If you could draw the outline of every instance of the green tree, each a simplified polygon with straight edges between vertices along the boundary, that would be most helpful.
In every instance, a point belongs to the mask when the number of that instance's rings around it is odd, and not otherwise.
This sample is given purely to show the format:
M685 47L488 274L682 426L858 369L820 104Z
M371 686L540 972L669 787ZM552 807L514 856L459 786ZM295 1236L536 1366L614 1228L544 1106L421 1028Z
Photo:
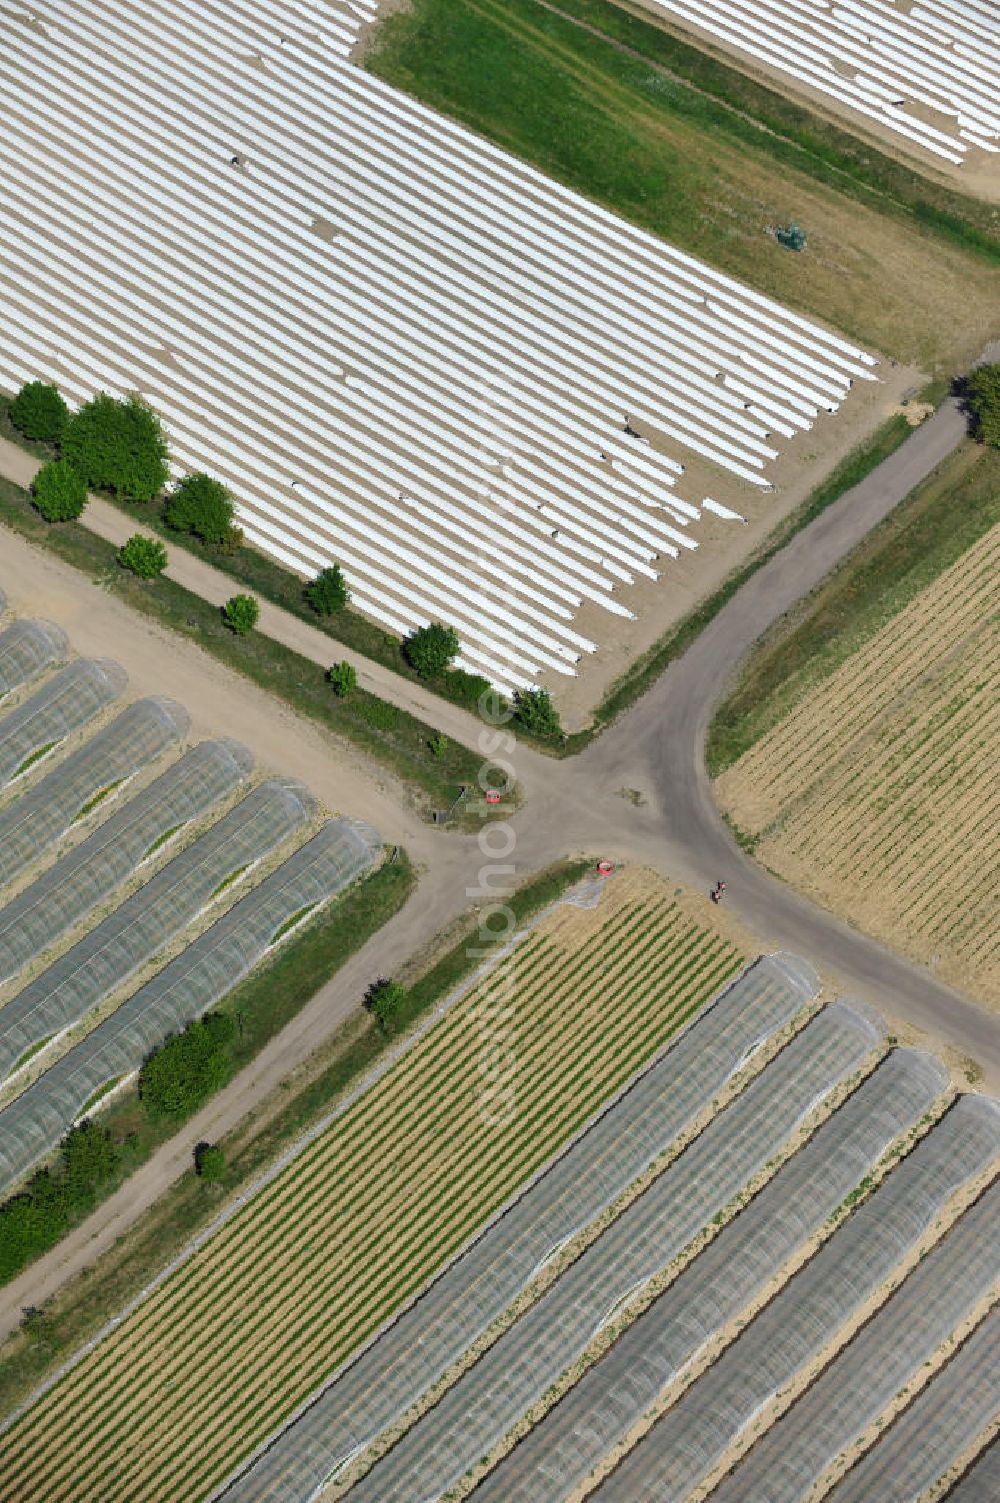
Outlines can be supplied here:
M121 401L101 392L69 419L62 441L62 452L90 486L113 492L118 499L149 501L162 490L169 476L167 441L158 416L135 394Z
M202 1142L197 1145L194 1155L196 1174L202 1179L208 1182L217 1182L223 1177L226 1167L226 1159L225 1152L220 1146Z
M69 460L63 458L48 462L38 472L32 486L34 505L47 521L56 522L76 519L83 513L87 497L87 485Z
M380 978L369 986L366 992L364 1002L366 1008L376 1020L383 1032L388 1031L398 1015L408 996L407 989L399 983L387 978Z
M448 738L443 733L439 733L429 740L428 745L431 754L437 759L441 759L447 751L449 746Z
M39 381L34 381L24 384L8 408L12 424L29 439L51 443L57 443L62 436L69 418L68 406L55 385Z
M117 558L119 564L144 579L151 579L160 576L167 566L168 558L166 549L162 542L137 533L132 535L118 551Z
M145 1108L152 1119L164 1118L179 1120L189 1115L228 1080L233 1068L229 1047L236 1035L236 1024L229 1014L209 1013L199 1021L188 1025L183 1032L170 1037L144 1061L139 1074L139 1094Z
M459 649L460 643L456 631L437 622L413 631L404 642L402 651L407 661L423 679L433 679L445 674Z
M95 1199L98 1188L111 1178L120 1160L120 1152L106 1128L88 1119L73 1128L63 1139L60 1146L60 1175L68 1201L76 1207L89 1206Z
M339 611L346 605L350 593L345 579L339 565L335 563L321 571L305 590L305 595L312 609L322 616L329 616Z
M345 660L331 666L328 672L327 676L335 695L342 698L347 697L357 686L357 674L355 668Z
M164 505L164 520L172 529L193 534L207 544L218 547L229 546L239 542L242 536L235 522L235 515L231 492L222 482L198 471L179 481Z
M536 686L514 692L514 721L530 734L542 739L555 739L563 734L558 710L552 703L549 693L546 689Z
M237 635L245 635L255 627L259 618L259 604L255 597L247 594L237 594L229 599L222 608L222 616L225 624Z
M971 415L974 436L982 442L1000 448L1000 363L978 367L970 373L965 384L965 399Z

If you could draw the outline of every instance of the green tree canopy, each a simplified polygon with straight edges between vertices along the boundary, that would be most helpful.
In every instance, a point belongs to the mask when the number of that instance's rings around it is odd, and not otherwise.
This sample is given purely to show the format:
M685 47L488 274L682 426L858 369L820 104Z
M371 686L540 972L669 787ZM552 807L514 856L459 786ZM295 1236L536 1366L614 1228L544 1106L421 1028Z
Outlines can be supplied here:
M135 394L121 401L101 392L69 419L62 441L62 453L73 465L89 486L111 491L120 499L149 501L162 490L169 477L167 441L158 416Z
M215 546L229 546L239 538L231 492L222 482L198 471L181 480L168 497L164 509L164 518L168 526L178 531L191 533L206 543Z
M437 623L413 630L403 643L403 652L406 660L422 678L431 679L442 676L448 669L460 646L458 635L454 630Z
M312 609L322 616L329 616L341 610L346 604L349 598L349 589L340 567L336 562L323 569L305 589L305 595Z
M202 1142L197 1145L194 1155L196 1173L202 1179L208 1182L216 1182L223 1177L226 1167L226 1159L225 1152L220 1146Z
M68 406L55 385L39 381L31 381L22 386L10 405L9 414L13 425L29 439L53 443L58 442L62 436L69 418Z
M379 978L368 987L364 1000L366 1009L374 1016L382 1031L387 1031L398 1015L408 996L407 989L399 983L387 978Z
M167 551L162 542L137 533L132 535L118 551L117 558L119 564L144 579L156 578L165 570L168 560Z
M327 675L333 689L334 694L338 697L347 697L357 686L357 674L354 666L344 660L331 666Z
M259 618L259 604L255 597L247 594L237 594L229 599L222 608L222 616L225 624L237 635L245 635L255 627Z
M979 440L992 446L1000 447L1000 363L978 367L970 373L965 386L966 401L972 417L974 434Z
M524 690L516 690L514 696L514 721L530 734L542 739L554 739L562 736L562 727L558 711L552 702L548 690L535 686Z
M48 462L38 472L32 486L34 504L43 517L50 522L74 520L82 514L87 500L87 485L69 460L63 458Z
M236 1024L229 1014L209 1013L199 1021L191 1024L181 1033L171 1037L143 1063L139 1076L139 1095L151 1118L182 1119L191 1113L229 1078L232 1068L229 1046L236 1034Z

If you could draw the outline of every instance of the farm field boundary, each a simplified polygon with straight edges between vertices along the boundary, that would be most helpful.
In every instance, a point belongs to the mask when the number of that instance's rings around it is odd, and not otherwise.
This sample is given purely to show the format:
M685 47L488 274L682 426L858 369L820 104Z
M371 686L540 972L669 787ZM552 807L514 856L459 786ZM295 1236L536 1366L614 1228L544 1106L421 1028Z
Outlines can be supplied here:
M24 1479L40 1467L51 1499L77 1486L31 1437L45 1432L50 1408L87 1431L87 1484L138 1498L165 1486L177 1496L198 1496L218 1480L417 1288L543 1162L741 966L738 951L685 917L657 883L633 890L627 876L617 881L598 917L565 909L538 927L504 966L466 994L382 1081L376 1100L363 1097L176 1274L80 1363L11 1429L5 1449ZM510 1121L490 1124L480 1110L477 1062L490 1044L487 1012L501 976L512 988L509 1049L517 1063L517 1110ZM168 1418L144 1386L149 1349L165 1319L172 1330L187 1329L177 1374L161 1373L157 1385L210 1382L216 1395L210 1434L174 1388ZM79 1411L83 1400L129 1424L136 1447L125 1466L107 1450L98 1420ZM242 1361L266 1340L274 1357L266 1375ZM110 1391L127 1372L133 1379L118 1405ZM219 1279L218 1299L204 1297L208 1277ZM290 1217L306 1235L291 1236ZM376 1183L367 1169L379 1165Z
M423 966L408 985L406 1001L386 1034L374 1026L363 1011L341 1029L317 1058L317 1069L307 1081L292 1081L293 1093L287 1100L284 1091L226 1139L227 1167L222 1181L209 1186L190 1176L176 1183L120 1246L102 1257L85 1279L77 1280L41 1311L35 1311L0 1349L0 1414L9 1414L73 1352L99 1339L113 1311L129 1307L166 1275L168 1260L184 1261L194 1235L207 1236L206 1226L231 1215L237 1205L276 1172L274 1167L297 1154L305 1134L314 1134L346 1091L383 1059L388 1049L453 988L467 978L475 964L467 934ZM593 865L591 861L565 861L545 870L510 896L510 907L521 924L554 902ZM318 975L321 958L308 950L319 941L331 912L279 956L274 966L233 994L245 1018L240 1045L253 1043L254 1011L243 1003L245 992L281 977L281 967L290 966L299 954L302 981ZM372 882L405 876L412 887L412 872L405 858L380 868L366 886L370 898ZM268 992L279 1001L286 1022L295 1003L295 988L288 986ZM136 1125L121 1105L102 1119L129 1132ZM342 901L347 913L355 897L349 892Z
M811 688L779 722L715 782L716 792L728 816L753 840L755 853L771 870L984 1000L996 997L1000 971L1000 942L990 875L1000 857L993 752L1000 729L1000 648L995 611L996 581L1000 568L1000 518L897 610L888 609L889 619Z

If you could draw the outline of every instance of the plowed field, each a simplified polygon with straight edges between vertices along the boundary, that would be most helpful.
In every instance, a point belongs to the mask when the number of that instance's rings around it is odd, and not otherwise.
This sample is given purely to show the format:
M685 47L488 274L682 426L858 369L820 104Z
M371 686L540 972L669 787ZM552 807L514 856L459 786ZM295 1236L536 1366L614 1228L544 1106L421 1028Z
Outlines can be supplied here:
M997 922L996 881L1000 859L1000 787L996 775L996 748L1000 734L1000 640L996 607L1000 560L1000 528L993 527L831 675L806 695L787 716L716 781L717 796L739 827L756 838L758 860L869 931L906 950L957 984L996 1002L1000 996L1000 926Z

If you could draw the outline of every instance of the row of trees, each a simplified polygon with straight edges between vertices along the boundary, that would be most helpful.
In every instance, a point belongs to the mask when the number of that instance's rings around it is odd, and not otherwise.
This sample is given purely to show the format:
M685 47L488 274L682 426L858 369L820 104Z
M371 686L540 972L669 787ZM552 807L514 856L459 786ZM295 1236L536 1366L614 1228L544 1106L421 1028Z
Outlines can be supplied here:
M72 1223L91 1210L119 1168L123 1154L104 1127L85 1120L63 1137L56 1166L36 1171L22 1192L0 1205L0 1283L5 1283L30 1261L53 1245Z
M108 490L120 500L148 502L165 490L170 475L167 440L156 413L135 394L120 401L102 392L71 415L57 387L37 381L25 384L10 406L10 418L27 438L57 446L60 455L40 470L34 485L35 506L51 523L79 518L84 508L88 489ZM233 550L242 542L231 493L223 483L202 472L182 478L164 500L162 516L167 527L221 551ZM491 686L486 678L452 667L460 645L457 633L440 622L413 631L400 646L403 658L418 676L452 699L473 710ZM514 719L533 736L551 740L561 735L559 717L546 690L532 689L515 695ZM318 616L328 618L345 608L351 595L340 565L332 562L304 588L305 599ZM145 580L155 578L167 567L167 556L162 544L135 534L119 552L119 562ZM260 608L253 596L238 593L223 608L223 620L237 635L249 632L257 622ZM338 664L329 674L335 694L345 698L356 685L348 664Z

